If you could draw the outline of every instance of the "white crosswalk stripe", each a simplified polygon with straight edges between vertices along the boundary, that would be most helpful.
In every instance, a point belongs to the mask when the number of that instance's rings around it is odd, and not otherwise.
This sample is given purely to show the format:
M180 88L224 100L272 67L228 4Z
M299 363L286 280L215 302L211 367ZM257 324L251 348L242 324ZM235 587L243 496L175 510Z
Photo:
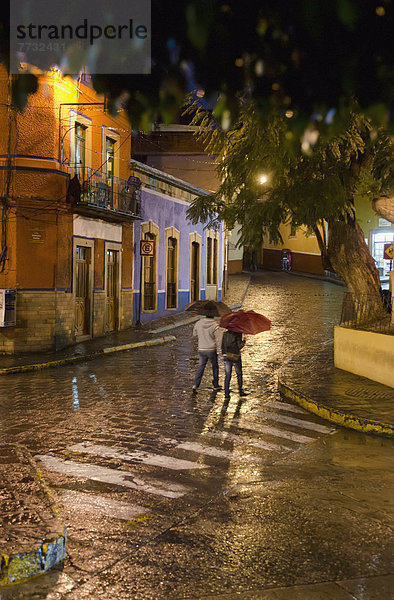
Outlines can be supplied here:
M264 425L257 424L254 422L243 420L241 421L237 420L237 426L238 428L250 430L281 438L286 439L300 443L310 443L316 440L314 438L295 433L282 429L277 428Z
M128 452L122 449L105 446L86 443L81 443L68 447L68 450L75 452L80 452L102 457L115 458L127 461L133 461L153 466L163 467L172 470L180 470L203 469L208 467L194 462L142 451L136 451Z
M281 446L276 444L269 443L262 440L256 440L253 438L233 434L227 431L208 431L201 434L205 437L212 437L224 440L228 440L233 442L237 442L240 444L244 444L249 445L270 451L279 451L288 450L288 447Z
M197 442L183 442L179 443L177 440L171 439L165 439L164 441L167 443L173 444L176 448L214 457L220 458L224 458L228 460L235 460L233 459L243 460L249 462L257 462L262 460L261 458L243 454L243 453L235 451L228 451L221 449L216 448L209 446L203 445Z
M316 423L309 421L274 413L273 412L257 410L253 414L265 419L274 421L285 424L326 434L331 433L336 430L335 428L326 426Z
M124 520L130 520L136 517L141 516L151 511L143 507L119 501L109 498L72 490L65 490L60 493L61 501L67 506L69 510L76 510L84 512L91 512L98 516L102 515Z
M170 450L182 450L198 454L195 460L190 460L138 450L130 450L87 442L73 444L67 448L71 452L97 457L121 460L135 468L140 464L152 467L158 467L170 471L190 471L210 468L210 464L203 464L203 457L213 457L230 461L259 462L264 458L240 451L241 446L257 448L264 451L282 453L292 449L288 442L294 442L298 444L309 444L318 438L287 430L286 425L322 434L334 433L335 429L303 418L288 416L274 410L257 410L234 418L226 417L223 424L225 428L218 430L206 430L201 432L199 441L180 441L166 437L162 441L170 446ZM136 477L129 471L58 458L52 455L36 456L48 470L72 477L88 479L112 485L120 486L148 494L152 494L172 499L179 498L193 491L191 487L160 480L156 481L151 478L143 479ZM76 508L82 512L93 512L97 514L125 520L131 520L152 511L148 508L89 493L64 490L60 492L61 500L70 511ZM272 401L264 405L264 409L286 410L290 412L306 415L306 412L287 403ZM236 444L236 449L230 450L213 446L215 440ZM278 423L282 428L259 422L256 418ZM261 435L277 438L279 442L275 443L261 439ZM280 440L287 443L281 445Z
M273 408L280 410L284 410L295 413L300 414L306 415L309 413L303 409L297 406L284 402L275 401L271 401L264 404L264 407L268 407Z
M134 477L131 472L107 468L90 464L79 463L72 461L65 461L52 456L44 455L39 455L34 458L41 461L47 469L53 471L67 475L76 477L80 477L124 487L170 498L179 498L191 490L185 486L178 484L166 483L154 484Z

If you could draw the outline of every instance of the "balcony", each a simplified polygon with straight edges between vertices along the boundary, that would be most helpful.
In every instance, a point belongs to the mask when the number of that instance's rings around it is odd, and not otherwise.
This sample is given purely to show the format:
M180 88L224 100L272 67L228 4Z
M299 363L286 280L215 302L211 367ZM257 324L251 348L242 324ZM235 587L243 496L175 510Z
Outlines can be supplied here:
M127 180L109 176L105 173L90 168L86 168L84 181L80 184L81 188L77 202L73 203L78 212L87 215L99 216L107 220L127 220L140 218L141 212L141 194L139 180L136 178L130 178Z

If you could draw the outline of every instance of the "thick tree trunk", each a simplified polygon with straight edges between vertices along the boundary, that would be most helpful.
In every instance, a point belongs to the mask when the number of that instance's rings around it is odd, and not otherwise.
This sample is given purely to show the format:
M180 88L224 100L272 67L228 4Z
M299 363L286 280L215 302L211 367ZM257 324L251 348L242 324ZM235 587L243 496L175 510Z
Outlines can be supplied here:
M357 305L363 308L363 314L367 313L377 317L384 312L381 296L379 274L374 261L364 240L364 233L356 223L347 223L343 221L334 221L329 223L329 230L328 253L331 263L336 272L346 283Z
M380 216L393 223L394 223L394 195L390 195L392 196L383 197L373 202L373 210Z
M313 228L319 247L321 254L321 258L323 269L327 271L333 272L334 270L331 263L328 253L327 245L324 227L324 222L320 227L316 225Z

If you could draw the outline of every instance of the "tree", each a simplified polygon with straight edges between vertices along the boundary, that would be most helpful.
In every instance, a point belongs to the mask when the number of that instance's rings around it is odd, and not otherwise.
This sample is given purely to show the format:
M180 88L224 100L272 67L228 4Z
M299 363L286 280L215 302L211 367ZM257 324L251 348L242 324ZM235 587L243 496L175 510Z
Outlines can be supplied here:
M197 198L190 208L189 215L193 221L200 220L212 223L217 219L224 219L231 229L236 221L242 225L241 243L256 246L267 234L273 242L282 242L279 227L281 223L290 221L296 226L305 226L315 234L320 248L324 268L334 271L344 279L350 291L356 294L368 294L380 306L380 284L378 272L356 219L355 200L359 197L374 202L386 192L393 189L393 158L394 143L383 129L376 129L355 105L337 116L330 125L318 124L303 139L304 152L293 141L293 135L287 126L286 119L273 112L264 119L251 99L244 99L240 104L239 120L226 132L222 131L211 114L201 109L195 101L185 111L194 115L192 123L200 125L199 134L209 152L217 155L219 176L222 182L216 194ZM269 173L268 183L263 187L259 182L260 173ZM333 135L333 128L340 130L341 134Z

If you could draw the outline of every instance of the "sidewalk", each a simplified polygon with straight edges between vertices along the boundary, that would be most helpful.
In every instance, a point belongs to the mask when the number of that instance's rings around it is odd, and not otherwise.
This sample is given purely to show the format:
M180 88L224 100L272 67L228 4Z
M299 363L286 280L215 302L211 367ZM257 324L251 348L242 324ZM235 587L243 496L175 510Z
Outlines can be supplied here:
M0 586L23 580L43 572L64 559L66 534L41 475L27 449L15 444L2 444L0 448L0 467L1 471L0 498L2 502L0 545ZM335 368L333 364L333 343L326 344L323 350L310 348L304 356L297 356L289 360L281 370L278 383L280 394L323 418L345 427L365 432L394 437L394 389ZM175 316L159 319L143 326L92 340L57 353L32 354L15 357L0 356L0 375L52 367L93 358L103 354L128 350L138 347L165 343L176 338L171 334L177 327L193 322L199 318L188 313L181 313ZM233 307L241 306L245 297L251 277L248 273L230 276L230 287L224 299L227 304Z
M309 351L305 356L292 357L280 371L278 382L279 391L284 397L297 403L307 410L325 419L342 426L362 432L394 437L394 389L368 379L334 367L333 342L325 345L324 349L316 352Z

